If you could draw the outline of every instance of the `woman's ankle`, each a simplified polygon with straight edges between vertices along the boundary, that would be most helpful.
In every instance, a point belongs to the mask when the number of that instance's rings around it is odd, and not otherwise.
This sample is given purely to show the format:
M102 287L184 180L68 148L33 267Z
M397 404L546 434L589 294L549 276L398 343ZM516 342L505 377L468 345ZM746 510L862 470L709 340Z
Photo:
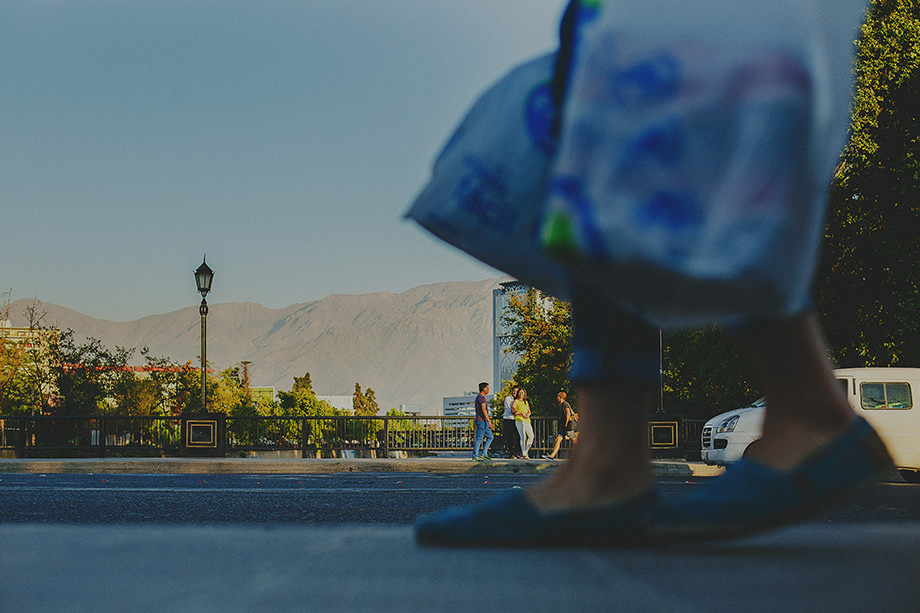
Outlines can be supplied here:
M848 426L855 414L848 405L844 408L813 413L806 411L774 414L770 414L769 406L765 419L762 438L750 448L749 457L769 466L782 470L787 470L793 468L815 451L833 439Z

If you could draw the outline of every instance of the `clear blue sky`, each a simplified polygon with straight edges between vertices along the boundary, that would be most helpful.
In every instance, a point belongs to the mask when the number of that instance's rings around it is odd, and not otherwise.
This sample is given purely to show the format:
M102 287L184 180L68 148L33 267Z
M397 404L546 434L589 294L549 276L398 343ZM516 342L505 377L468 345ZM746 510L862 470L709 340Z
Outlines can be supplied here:
M13 299L34 297L104 319L126 321L198 304L192 273L205 253L216 274L210 303L250 301L277 308L338 293L398 292L425 283L489 278L499 273L444 245L401 216L427 178L432 160L474 97L515 64L555 48L557 24L566 0L70 0L0 0L0 291L12 290Z

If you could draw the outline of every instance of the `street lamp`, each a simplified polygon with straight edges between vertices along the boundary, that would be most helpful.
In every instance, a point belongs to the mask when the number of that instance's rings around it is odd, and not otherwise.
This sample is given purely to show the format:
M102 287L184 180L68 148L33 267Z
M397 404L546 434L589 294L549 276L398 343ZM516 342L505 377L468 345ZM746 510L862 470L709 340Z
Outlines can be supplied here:
M206 296L210 291L214 273L206 263L206 255L202 263L194 273L198 291L203 296L199 310L201 318L201 405L202 413L207 413L206 394L206 318L208 311L208 307L206 301Z

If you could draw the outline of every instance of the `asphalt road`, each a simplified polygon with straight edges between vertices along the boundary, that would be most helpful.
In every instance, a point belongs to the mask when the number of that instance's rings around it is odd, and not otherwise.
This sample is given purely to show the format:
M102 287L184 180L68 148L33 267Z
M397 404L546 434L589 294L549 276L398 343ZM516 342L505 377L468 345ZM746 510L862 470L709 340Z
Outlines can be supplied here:
M85 524L252 524L379 524L402 525L411 523L416 516L452 506L479 501L514 487L525 487L543 478L536 475L499 475L386 473L291 475L213 474L46 474L9 473L0 475L0 523ZM920 521L920 485L885 483L855 503L813 520L823 524ZM705 478L691 480L662 479L663 494L668 496L694 486Z

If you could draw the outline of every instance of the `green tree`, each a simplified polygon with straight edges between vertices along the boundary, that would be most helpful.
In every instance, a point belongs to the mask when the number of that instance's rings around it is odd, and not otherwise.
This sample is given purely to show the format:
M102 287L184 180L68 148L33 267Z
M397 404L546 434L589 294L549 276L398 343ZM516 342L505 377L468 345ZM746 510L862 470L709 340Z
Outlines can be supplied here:
M46 314L38 300L32 300L24 308L22 313L27 322L27 333L25 337L16 335L15 339L5 336L0 336L0 415L41 413L48 407L49 393L54 385L49 367L50 352L53 342L57 337L57 330L45 328L42 324ZM12 291L5 292L5 303L0 309L0 320L8 321L10 317L10 302Z
M355 386L355 390L353 394L353 413L357 416L374 416L379 412L380 408L376 400L373 388L367 388L366 392L363 392L360 384L356 381Z
M184 412L192 412L200 410L201 403L200 372L192 366L190 360L183 364L175 364L167 357L158 357L150 355L149 350L145 348L140 351L145 359L146 378L151 382L151 392L156 398L155 406L151 408L152 413L166 415L178 415Z
M25 343L14 342L0 337L0 415L8 415L28 413L31 407L29 379L27 373L31 359Z
M920 224L920 119L915 93L920 91L920 9L914 0L874 0L857 47L855 101L852 110L850 137L829 193L829 210L826 235L815 285L816 304L838 366L865 366L920 365L920 243L915 235Z
M569 303L547 296L538 290L531 288L522 295L510 294L508 302L509 313L503 316L512 336L509 350L521 355L513 381L527 389L533 415L554 415L556 408L555 397L561 389L571 394L568 372L571 365L571 339L572 325L571 308ZM498 395L503 398L510 390L510 383Z
M107 396L106 401L107 413L123 415L145 416L154 414L159 401L159 394L154 381L146 377L146 373L142 376L129 364L135 349L127 349L117 346L114 352L109 352L109 363L106 368L107 374Z
M215 377L208 379L208 411L224 412L229 415L238 414L253 414L252 404L246 392L246 387L241 368L237 364L218 372Z
M376 398L375 392L372 388L368 387L365 393L365 407L366 415L371 416L377 415L380 410L380 408Z
M758 396L749 361L745 360L739 341L717 325L698 329L672 332L664 335L662 354L662 407L668 412L679 412L690 418L705 418L747 403ZM520 296L511 296L508 303L510 312L504 317L512 333L510 349L522 355L513 381L507 382L492 401L495 415L500 415L504 397L509 394L513 384L520 384L528 390L534 415L554 415L556 410L556 394L561 390L567 391L571 403L577 410L577 400L568 377L571 360L571 309L568 303L546 297L535 289Z
M338 410L329 403L318 399L313 390L310 373L306 373L304 377L294 377L294 384L290 392L278 392L279 404L282 414L296 416L331 416L339 414Z
M294 377L295 382L292 388L292 392L297 392L301 391L315 396L312 384L311 376L308 371L303 377Z
M52 413L63 415L81 415L105 413L109 406L108 402L110 386L109 380L112 363L112 355L98 339L87 339L87 343L81 344L75 343L73 330L68 329L60 334L54 341L50 349L50 368L54 381L54 391L50 409Z
M663 338L662 349L662 393L661 406L667 412L680 412L685 418L706 419L721 412L742 406L756 399L761 394L755 384L752 365L738 338L728 333L721 326L713 325L704 328L666 333Z

